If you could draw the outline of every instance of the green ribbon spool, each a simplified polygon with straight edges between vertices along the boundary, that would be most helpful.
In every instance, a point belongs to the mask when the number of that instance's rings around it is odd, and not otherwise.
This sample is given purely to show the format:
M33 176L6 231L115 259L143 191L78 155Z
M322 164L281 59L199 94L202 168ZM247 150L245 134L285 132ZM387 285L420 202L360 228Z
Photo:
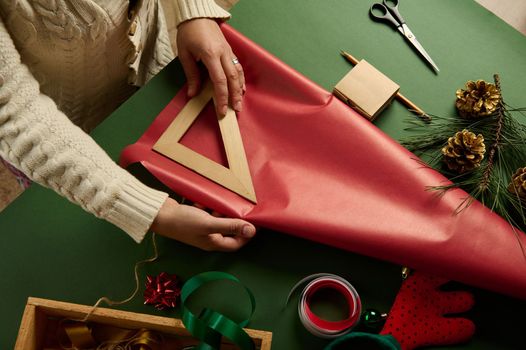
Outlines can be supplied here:
M242 350L255 350L255 345L253 341L247 333L243 329L249 322L255 310L255 299L251 291L246 287L234 276L227 273L215 271L200 273L188 280L183 286L181 290L182 322L190 333L202 342L194 349L201 350L216 350L220 348L221 340L223 336L230 340ZM203 309L201 313L197 316L190 311L186 305L186 302L190 295L205 284L209 282L219 280L229 280L241 284L249 296L251 304L251 309L250 316L246 319L238 323L232 320L220 313L208 308Z
M401 350L402 348L396 339L390 335L383 335L360 332L352 332L336 339L325 347L324 350L352 350L350 349L359 350Z

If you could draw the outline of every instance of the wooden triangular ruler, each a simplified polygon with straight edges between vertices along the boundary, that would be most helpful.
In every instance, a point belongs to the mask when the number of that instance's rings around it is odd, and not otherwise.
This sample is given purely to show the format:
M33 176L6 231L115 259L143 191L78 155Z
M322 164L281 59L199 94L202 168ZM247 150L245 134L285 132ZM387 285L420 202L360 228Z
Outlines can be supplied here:
M209 80L202 90L200 94L191 99L183 108L171 124L161 136L153 147L154 150L207 178L251 201L257 203L256 197L240 132L235 112L229 107L225 117L218 116L218 121L228 163L229 168L215 162L185 146L179 142L184 135L213 96L213 87Z

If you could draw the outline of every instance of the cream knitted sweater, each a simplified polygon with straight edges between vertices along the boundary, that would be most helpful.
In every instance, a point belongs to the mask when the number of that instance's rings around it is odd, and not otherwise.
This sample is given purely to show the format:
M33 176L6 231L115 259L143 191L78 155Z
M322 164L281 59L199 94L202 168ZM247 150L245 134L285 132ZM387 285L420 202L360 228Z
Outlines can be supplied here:
M87 133L137 89L133 85L141 86L174 58L169 40L163 11L157 0L0 0L0 156L22 171L34 181L51 188L88 211L120 227L138 242L142 240L166 198L166 194L147 187L113 162ZM177 2L177 23L196 17L227 18L229 14L216 5L213 0L172 0Z

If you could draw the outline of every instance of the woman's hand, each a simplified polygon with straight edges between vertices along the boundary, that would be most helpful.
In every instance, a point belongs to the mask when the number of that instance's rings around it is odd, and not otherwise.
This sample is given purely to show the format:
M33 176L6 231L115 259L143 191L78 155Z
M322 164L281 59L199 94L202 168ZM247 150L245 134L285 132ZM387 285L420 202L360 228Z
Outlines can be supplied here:
M243 70L232 50L222 33L218 25L213 19L203 18L197 18L182 23L178 26L177 37L177 43L178 55L188 81L188 94L191 98L196 95L200 88L201 81L199 68L196 62L202 61L208 70L210 78L214 87L214 95L217 113L225 116L229 102L234 110L240 112L242 108L242 96L245 90L245 80Z
M217 218L196 207L179 204L175 200L168 198L163 205L151 228L156 233L208 251L234 251L240 248L248 242L255 234L255 227L251 224L245 221L239 219Z

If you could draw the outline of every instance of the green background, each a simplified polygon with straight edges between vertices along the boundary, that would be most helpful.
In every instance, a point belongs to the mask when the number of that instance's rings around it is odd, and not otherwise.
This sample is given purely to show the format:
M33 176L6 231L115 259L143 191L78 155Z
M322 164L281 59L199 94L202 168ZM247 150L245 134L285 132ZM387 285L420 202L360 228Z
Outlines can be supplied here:
M368 17L369 1L357 0L242 0L232 11L231 25L276 56L328 90L351 68L339 54L340 48L367 60L401 86L401 91L427 112L439 115L454 114L454 92L468 80L480 79L491 80L494 73L500 73L506 102L515 106L526 105L522 88L526 66L526 38L471 0L405 0L400 9L410 27L442 71L437 76L410 47L399 34L388 26L373 21ZM49 190L35 184L0 215L0 349L13 348L27 296L40 297L91 305L102 295L115 299L125 299L133 288L133 267L135 262L151 255L152 249L149 237L139 246L117 228L86 213ZM336 273L348 279L362 296L364 305L387 312L400 285L401 267L263 229L246 248L234 254L208 253L162 238L158 238L161 257L155 264L146 266L141 272L141 285L146 273L155 274L165 271L177 274L184 280L202 271L219 270L234 274L255 293L257 308L249 327L274 331L273 349L321 349L328 341L315 338L303 329L297 318L295 300L288 307L284 306L286 297L293 284L309 273L322 272ZM177 59L94 131L93 136L115 160L126 145L135 142L159 112L181 87L185 79ZM477 332L470 344L448 348L477 349L522 349L522 319L526 309L524 301L471 288L476 296L476 307L467 314L477 324ZM243 319L249 310L241 289L226 284L215 284L195 297L193 303L197 305L217 305L236 319ZM403 135L404 121L412 117L403 106L395 101L374 123L396 139ZM161 312L143 304L140 296L119 309L177 317L179 312ZM131 170L147 182L162 187L135 165Z

